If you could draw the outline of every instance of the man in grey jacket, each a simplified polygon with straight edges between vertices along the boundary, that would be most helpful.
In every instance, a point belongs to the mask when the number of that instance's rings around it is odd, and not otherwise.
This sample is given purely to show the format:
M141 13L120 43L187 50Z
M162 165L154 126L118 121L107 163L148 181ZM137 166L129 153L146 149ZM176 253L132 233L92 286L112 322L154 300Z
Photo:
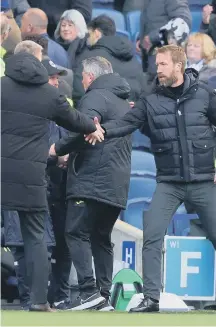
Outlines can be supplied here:
M152 55L153 49L157 46L163 45L161 43L160 32L161 28L165 26L169 21L176 18L180 18L187 24L190 29L191 25L191 15L188 4L188 0L143 0L144 2L143 10L141 14L140 29L140 41L138 41L138 46L142 49L143 65L144 70L147 70L146 61L148 62L148 72L149 72L155 75L156 71L155 62L155 56Z

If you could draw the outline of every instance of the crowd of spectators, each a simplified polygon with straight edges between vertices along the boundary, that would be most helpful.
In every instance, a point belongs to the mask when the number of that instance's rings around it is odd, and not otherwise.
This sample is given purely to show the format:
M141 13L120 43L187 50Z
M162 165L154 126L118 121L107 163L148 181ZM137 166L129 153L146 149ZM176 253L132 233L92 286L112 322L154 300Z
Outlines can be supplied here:
M199 80L212 89L216 89L216 2L204 6L200 30L195 33L190 33L192 20L188 0L138 0L110 1L110 7L125 13L134 10L141 10L140 31L138 38L133 42L125 37L118 35L114 20L105 14L92 19L92 10L94 3L104 6L103 1L81 0L62 1L56 0L1 0L1 51L0 56L1 76L7 75L14 81L24 84L28 81L31 85L42 84L47 81L52 87L57 88L67 99L67 103L71 110L79 109L85 113L88 103L96 109L102 123L107 118L107 101L114 97L121 98L115 108L109 108L109 120L116 115L121 117L123 113L113 113L112 110L121 108L123 112L129 110L129 103L137 102L141 95L150 93L156 77L157 68L155 64L156 48L172 44L180 46L185 49L187 59L186 68L199 72ZM49 207L49 212L46 216L46 241L51 266L51 257L55 262L51 269L51 285L49 289L48 300L56 309L67 309L70 302L70 293L69 276L73 257L80 284L87 289L86 293L90 298L93 294L88 292L88 285L96 287L91 279L90 285L84 278L80 261L76 256L76 248L80 246L76 238L78 232L73 229L78 226L66 226L66 188L68 156L65 154L74 150L59 140L68 136L68 132L64 127L73 130L69 117L64 117L58 112L52 122L43 126L44 132L49 134L49 145L58 144L58 157L38 158L46 168L46 190ZM4 230L4 244L10 247L17 263L16 270L20 300L23 309L28 309L32 304L25 267L27 261L31 266L31 252L25 255L22 235L25 231L23 220L28 218L7 206L1 213ZM110 73L118 73L120 77L100 78L101 88L108 91L95 91L93 86L86 96L86 89L90 86L84 87L83 65L94 64L92 57L104 58L105 62L95 62ZM110 225L98 229L98 233L103 235L105 227L110 235L121 209L125 208L126 196L120 188L128 189L128 185L112 185L116 189L113 197L114 207L118 207L113 214L113 220ZM107 256L107 261L112 260L112 246L110 236L103 242L95 233L91 248L96 248L95 260L103 260L98 265L106 265L106 260L101 258ZM104 280L109 279L102 294L107 301L99 309L113 310L109 301L112 271L108 271L104 268L102 277L98 277L99 288L103 290ZM68 181L72 187L68 193L77 194L78 199L82 199L83 195L79 188L86 188L85 198L92 198L91 180L88 187L75 178ZM27 164L21 167L29 180L28 183L40 186L38 177L30 172ZM43 67L38 76L32 70L36 60L29 58L29 53L41 58ZM118 143L123 153L131 150L130 138L125 137ZM89 214L94 211L106 215L106 206L96 207L92 204L86 209ZM33 88L26 87L24 97L28 103L28 97L34 96L36 105L38 95L31 94ZM31 196L32 202L28 205L33 207L37 198L39 207L44 205L41 200L34 191ZM11 197L14 193L29 197L28 193L21 188L10 189ZM10 98L10 93L16 93L13 81L7 85L8 89L7 97ZM122 180L129 174L130 163L124 163L125 169ZM70 201L71 212L77 212L77 203ZM100 167L101 171L107 169L103 174L107 175L114 168L113 167ZM88 128L79 128L87 134L93 132L92 125ZM33 43L37 44L36 55L30 52ZM98 197L103 202L106 197L101 189ZM87 275L91 276L92 265L89 261ZM56 94L46 90L53 98L49 100L56 101ZM47 112L40 114L47 118L55 116ZM49 306L41 308L36 307L35 310L49 311ZM69 236L66 244L64 233L67 227ZM23 44L24 40L27 54L22 56ZM39 257L38 266L43 256L40 248L38 252ZM33 266L32 275L38 274L38 269ZM87 170L84 174L92 174L92 178L96 178L91 170ZM120 101L127 98L128 106ZM94 154L98 159L99 148ZM70 241L72 252L67 248ZM94 302L99 298L95 292ZM22 99L16 99L21 106ZM89 160L88 164L92 167L93 163ZM126 85L120 78L126 79ZM38 110L37 104L32 110ZM106 189L111 186L103 184ZM27 70L22 70L24 64ZM121 177L116 176L116 182ZM43 111L42 102L40 110Z

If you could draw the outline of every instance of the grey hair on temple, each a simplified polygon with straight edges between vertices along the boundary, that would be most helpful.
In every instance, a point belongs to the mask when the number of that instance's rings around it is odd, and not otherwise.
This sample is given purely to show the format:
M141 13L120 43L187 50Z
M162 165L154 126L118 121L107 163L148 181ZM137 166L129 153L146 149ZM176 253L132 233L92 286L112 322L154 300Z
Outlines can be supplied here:
M83 60L82 65L83 63L83 70L84 72L89 74L89 73L94 75L95 78L97 78L102 75L113 73L113 69L111 63L106 59L102 57L98 56L97 57L93 57Z

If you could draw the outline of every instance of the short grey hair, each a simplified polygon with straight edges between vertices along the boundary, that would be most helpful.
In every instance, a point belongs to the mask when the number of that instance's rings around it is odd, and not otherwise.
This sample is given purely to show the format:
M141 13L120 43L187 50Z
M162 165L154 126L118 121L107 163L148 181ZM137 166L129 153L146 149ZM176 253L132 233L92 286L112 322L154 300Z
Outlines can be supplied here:
M106 59L102 57L98 56L94 57L92 57L84 60L82 61L83 67L83 71L88 74L90 73L92 74L97 78L102 75L113 73L113 69L111 63Z
M26 40L26 41L19 42L15 48L14 53L15 54L22 52L28 53L33 55L35 56L37 51L40 49L40 50L44 49L40 45L30 40Z

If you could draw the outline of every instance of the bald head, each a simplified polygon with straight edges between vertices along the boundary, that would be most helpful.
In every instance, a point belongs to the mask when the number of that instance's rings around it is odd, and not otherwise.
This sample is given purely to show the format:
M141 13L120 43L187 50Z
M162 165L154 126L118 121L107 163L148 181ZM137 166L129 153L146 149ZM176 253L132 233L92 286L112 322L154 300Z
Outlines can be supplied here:
M22 35L26 36L27 35L38 34L42 34L47 32L48 19L46 13L40 9L36 8L32 8L28 9L24 15L23 15L21 23L21 31Z
M5 39L6 40L10 31L10 27L9 20L5 14L3 13L1 13L0 19L1 25L1 45Z

